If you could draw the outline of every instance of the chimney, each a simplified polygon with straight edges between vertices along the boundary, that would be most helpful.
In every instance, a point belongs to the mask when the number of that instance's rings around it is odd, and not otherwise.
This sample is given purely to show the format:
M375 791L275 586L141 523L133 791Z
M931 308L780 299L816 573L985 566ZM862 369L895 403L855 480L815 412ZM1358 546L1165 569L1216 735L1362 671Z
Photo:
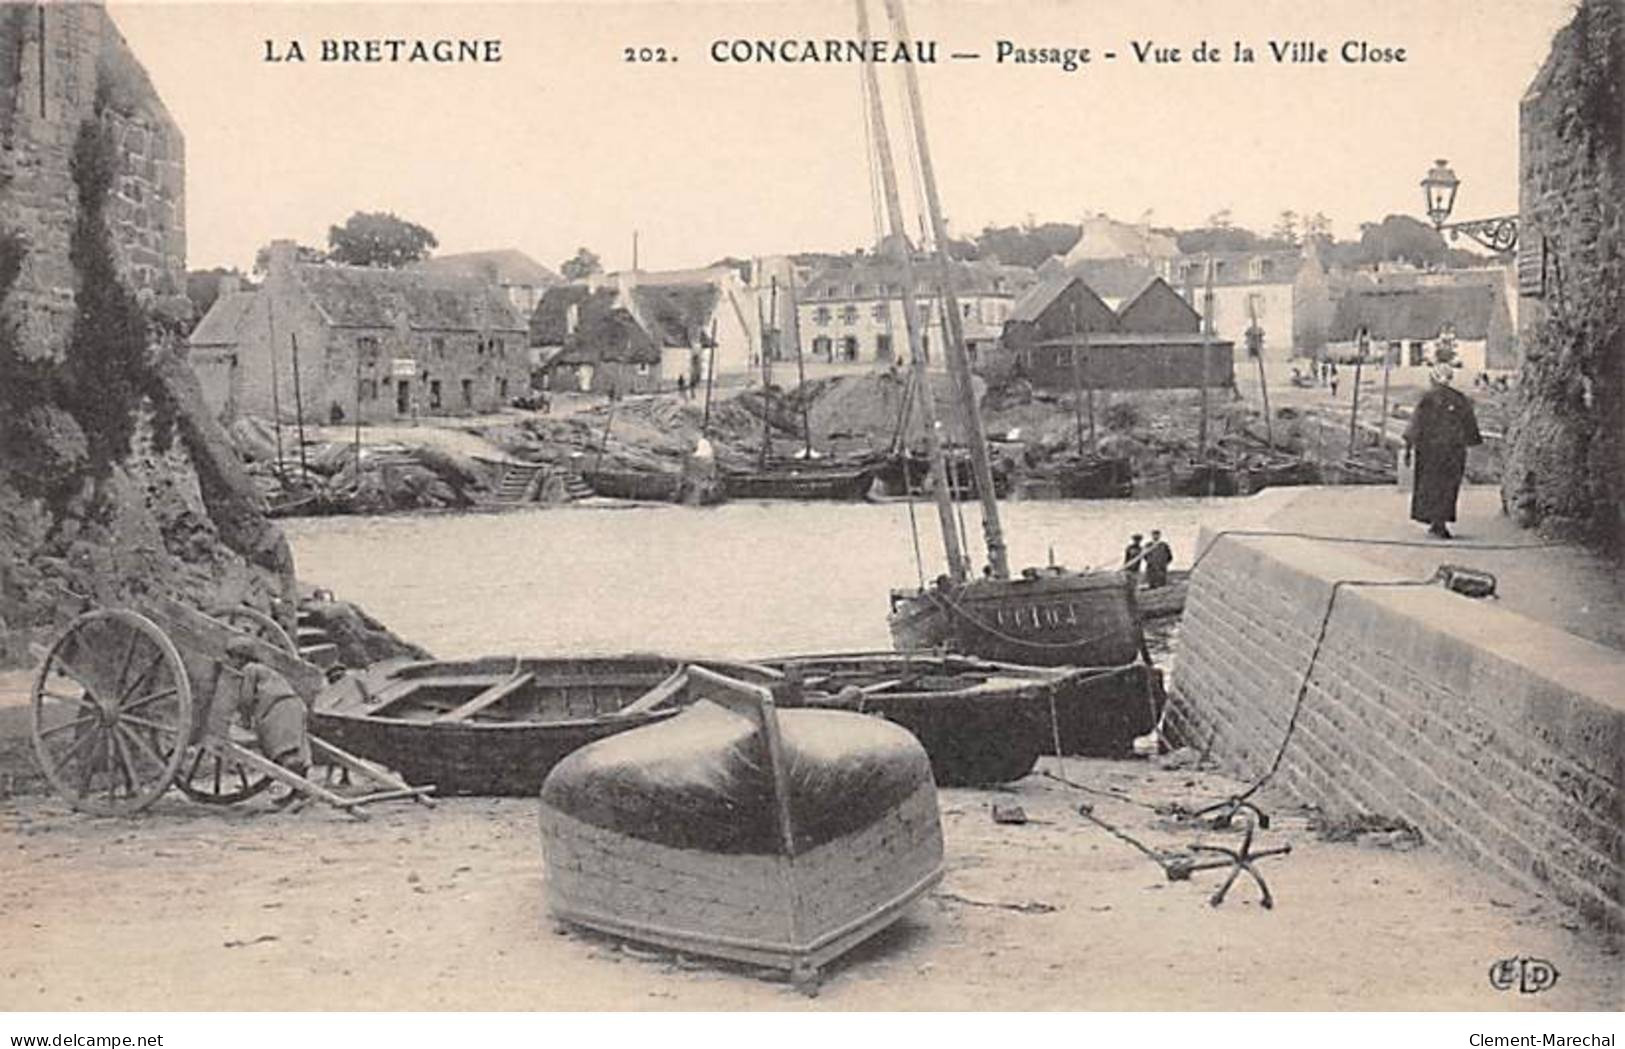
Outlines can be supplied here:
M296 257L297 247L294 241L287 239L278 239L271 242L268 251L268 278L282 278L291 275L292 267Z

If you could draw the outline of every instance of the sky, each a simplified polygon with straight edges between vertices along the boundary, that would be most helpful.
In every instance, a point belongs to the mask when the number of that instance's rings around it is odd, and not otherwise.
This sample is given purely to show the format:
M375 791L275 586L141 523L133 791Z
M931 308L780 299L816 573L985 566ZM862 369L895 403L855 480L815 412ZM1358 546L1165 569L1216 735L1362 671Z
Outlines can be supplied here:
M250 266L257 247L279 236L325 247L327 229L357 210L390 210L437 233L440 253L514 247L553 267L586 245L612 270L630 265L634 230L643 268L699 266L725 256L849 250L876 240L859 66L848 64L742 64L712 60L714 42L855 37L855 7L843 0L538 3L192 3L110 0L107 6L186 136L189 266ZM911 0L907 12L915 38L939 42L939 63L919 66L925 118L944 209L955 235L1030 219L1074 222L1091 213L1173 227L1195 226L1225 208L1237 224L1267 233L1283 209L1328 214L1338 237L1357 237L1359 222L1421 212L1420 178L1443 156L1462 180L1456 218L1484 217L1517 211L1518 101L1574 7L1566 0ZM480 64L340 63L319 61L323 39L501 39L501 62ZM1014 48L1090 48L1090 61L1069 73L1052 64L996 63L999 40ZM896 66L880 66L894 152L908 186L917 184L904 138ZM1328 50L1327 63L1272 61L1268 42L1306 41ZM1347 42L1406 50L1404 63L1343 62ZM625 62L625 48L664 47L675 63ZM1182 50L1180 62L1137 61L1134 44ZM892 39L879 0L872 0L870 37ZM1191 51L1206 40L1222 61L1194 63ZM266 52L285 56L297 40L307 61L266 62ZM1254 64L1233 61L1237 40L1254 49Z

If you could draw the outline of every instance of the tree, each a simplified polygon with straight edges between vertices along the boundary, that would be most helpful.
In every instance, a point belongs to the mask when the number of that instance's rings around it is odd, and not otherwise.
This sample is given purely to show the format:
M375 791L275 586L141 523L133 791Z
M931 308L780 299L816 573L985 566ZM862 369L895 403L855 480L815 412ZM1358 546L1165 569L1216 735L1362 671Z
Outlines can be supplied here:
M1331 221L1322 211L1317 211L1303 219L1303 236L1305 240L1316 239L1328 239L1332 236Z
M1271 235L1275 239L1295 247L1299 242L1299 236L1297 227L1298 217L1297 213L1289 208L1281 212Z
M343 226L331 226L328 233L330 256L333 261L354 265L387 268L399 268L427 257L439 243L433 233L424 227L386 212L358 212L350 216Z
M191 300L198 318L206 314L218 297L222 277L237 277L242 287L249 287L245 276L234 268L216 267L208 270L193 270L187 272L185 288L187 297Z
M322 263L329 260L329 254L321 250L300 244L295 247L295 261L303 263ZM268 245L258 249L252 268L252 273L258 277L269 273L269 263L270 249Z
M1208 228L1225 229L1232 228L1234 224L1230 208L1225 208L1209 216L1207 223Z
M1183 253L1226 252L1244 252L1258 249L1268 245L1252 231L1232 225L1210 225L1204 228L1179 232L1176 237L1177 248ZM1213 217L1222 218L1229 222L1225 212Z
M1362 223L1361 228L1360 251L1359 258L1362 265L1372 265L1387 261L1403 261L1418 266L1435 266L1445 261L1447 248L1442 236L1430 226L1410 216L1389 215L1380 223Z
M566 280L581 280L594 274L603 272L601 261L598 255L585 247L580 247L573 257L560 264L559 271Z

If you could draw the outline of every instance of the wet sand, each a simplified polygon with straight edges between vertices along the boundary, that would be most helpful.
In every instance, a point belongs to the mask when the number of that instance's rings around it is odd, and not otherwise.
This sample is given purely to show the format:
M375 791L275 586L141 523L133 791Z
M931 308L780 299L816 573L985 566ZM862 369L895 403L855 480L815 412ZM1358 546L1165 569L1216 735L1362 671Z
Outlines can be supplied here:
M215 810L169 794L143 817L128 820L82 817L49 796L0 801L0 1004L20 1010L270 1010L929 1009L1381 1010L1618 1009L1624 1004L1618 956L1562 924L1545 902L1492 881L1426 846L1402 852L1381 834L1357 844L1320 841L1301 814L1280 807L1258 846L1291 843L1291 855L1260 861L1277 903L1267 911L1245 875L1220 907L1207 903L1224 871L1171 883L1149 859L1076 813L1085 800L1099 817L1158 850L1201 840L1234 846L1238 835L1173 824L1142 805L1221 798L1238 785L1213 773L1154 769L1148 763L1066 760L1068 778L1134 799L1078 791L1037 774L1006 790L946 789L940 794L947 850L947 876L900 922L833 966L815 1000L757 972L554 929L546 914L536 804L532 799L455 799L431 809L389 802L363 824L321 807L275 813L264 799ZM1493 990L1487 978L1492 962L1515 954L1549 959L1562 973L1556 987L1538 996ZM1031 823L995 824L990 804L1020 803Z

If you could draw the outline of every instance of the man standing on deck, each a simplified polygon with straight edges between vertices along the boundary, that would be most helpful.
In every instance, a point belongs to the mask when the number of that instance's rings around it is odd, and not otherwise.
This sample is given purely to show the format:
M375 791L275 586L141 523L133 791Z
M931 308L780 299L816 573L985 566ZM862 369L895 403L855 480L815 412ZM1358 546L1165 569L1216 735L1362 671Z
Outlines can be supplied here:
M1173 557L1169 544L1162 540L1160 530L1152 529L1150 543L1146 546L1143 557L1146 567L1147 589L1163 588L1168 583L1168 569Z
M1142 534L1134 534L1131 538L1131 543L1125 548L1123 565L1125 571L1133 575L1136 586L1142 565L1144 549L1142 545Z
M1453 369L1449 363L1436 362L1429 373L1432 385L1419 401L1404 434L1404 462L1409 466L1415 454L1415 474L1410 513L1411 519L1429 525L1428 535L1442 539L1453 538L1446 524L1456 521L1456 503L1465 468L1467 447L1483 443L1471 400L1452 387Z

